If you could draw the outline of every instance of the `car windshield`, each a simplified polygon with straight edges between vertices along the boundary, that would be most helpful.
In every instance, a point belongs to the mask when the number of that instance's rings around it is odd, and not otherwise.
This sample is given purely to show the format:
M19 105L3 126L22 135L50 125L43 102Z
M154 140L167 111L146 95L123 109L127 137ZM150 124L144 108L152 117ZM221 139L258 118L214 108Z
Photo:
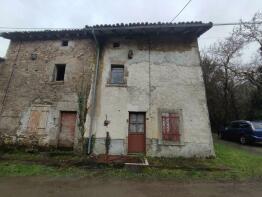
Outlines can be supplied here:
M262 122L252 122L253 125L255 129L262 129Z

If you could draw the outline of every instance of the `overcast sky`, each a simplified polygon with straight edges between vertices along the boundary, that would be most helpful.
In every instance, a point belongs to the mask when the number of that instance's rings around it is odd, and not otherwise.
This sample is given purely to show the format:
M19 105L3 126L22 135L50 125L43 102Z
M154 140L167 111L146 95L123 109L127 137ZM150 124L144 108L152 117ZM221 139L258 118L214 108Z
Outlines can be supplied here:
M0 27L28 27L33 28L37 27L68 28L81 28L87 25L138 22L169 22L184 6L189 0L0 0ZM250 20L254 13L262 9L262 0L192 0L190 3L174 22L187 21L198 21L218 23L237 22L241 19L246 20ZM207 46L219 39L223 39L232 29L232 27L221 26L223 27L214 27L199 38L200 49ZM8 40L0 38L0 57L5 55L9 43ZM0 29L1 32L6 29Z

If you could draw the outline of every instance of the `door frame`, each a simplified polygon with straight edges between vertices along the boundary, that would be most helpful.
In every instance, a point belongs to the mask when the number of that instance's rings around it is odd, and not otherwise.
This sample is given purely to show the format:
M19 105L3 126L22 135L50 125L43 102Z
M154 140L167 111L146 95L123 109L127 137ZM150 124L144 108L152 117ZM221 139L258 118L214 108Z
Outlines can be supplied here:
M147 134L146 129L147 131L146 122L146 112L144 111L128 111L128 134L127 138L129 138L130 121L130 114L133 113L139 113L144 115L144 141L143 139L144 144L144 148L143 152L140 153L147 155L146 154L146 132ZM130 154L128 153L132 154L134 152L129 152L129 139L127 139L127 153ZM140 152L136 153L139 154L139 153ZM136 154L135 152L134 154Z
M71 111L73 110L68 111L64 110L60 110L62 111L59 111L59 127L57 137L57 146L56 144L57 149L64 149L68 150L67 149L69 150L74 149L74 142L76 133L77 123L78 120L77 119L78 117L77 116L78 112L76 111ZM73 144L72 148L59 147L60 136L62 127L62 113L72 113L76 114L76 119L75 124L74 135Z

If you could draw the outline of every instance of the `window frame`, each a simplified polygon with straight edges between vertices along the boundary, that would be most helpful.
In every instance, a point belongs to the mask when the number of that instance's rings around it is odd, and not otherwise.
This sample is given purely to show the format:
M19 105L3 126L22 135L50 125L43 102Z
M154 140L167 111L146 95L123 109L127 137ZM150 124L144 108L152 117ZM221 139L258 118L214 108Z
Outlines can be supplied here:
M66 66L66 64L55 64L53 77L53 81L56 82L64 82L65 80ZM58 67L64 67L63 76L63 80L57 80L58 76L58 72L60 68Z
M120 86L125 85L125 66L120 64L111 64L110 69L110 77L109 84L116 86ZM122 78L121 82L113 82L113 77L114 79L113 74L113 70L116 69L122 69Z
M146 113L144 112L137 112L129 111L128 127L128 134L145 134L146 132ZM138 125L143 125L143 132L138 132L138 130L139 129L135 129L135 131L131 131L131 125L135 125L136 128L137 128ZM138 114L139 115L142 115L143 117L143 122L139 122L137 119ZM132 115L136 115L136 120L135 122L131 122L131 117Z

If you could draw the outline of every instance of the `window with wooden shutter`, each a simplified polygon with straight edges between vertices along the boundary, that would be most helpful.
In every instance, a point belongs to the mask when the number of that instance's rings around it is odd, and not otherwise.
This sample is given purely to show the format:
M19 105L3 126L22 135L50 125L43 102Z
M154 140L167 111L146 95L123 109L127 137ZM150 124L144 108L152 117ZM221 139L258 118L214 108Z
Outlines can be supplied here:
M180 139L181 134L180 127L180 118L178 113L163 113L161 114L162 124L162 139L166 141L180 142L181 138Z

